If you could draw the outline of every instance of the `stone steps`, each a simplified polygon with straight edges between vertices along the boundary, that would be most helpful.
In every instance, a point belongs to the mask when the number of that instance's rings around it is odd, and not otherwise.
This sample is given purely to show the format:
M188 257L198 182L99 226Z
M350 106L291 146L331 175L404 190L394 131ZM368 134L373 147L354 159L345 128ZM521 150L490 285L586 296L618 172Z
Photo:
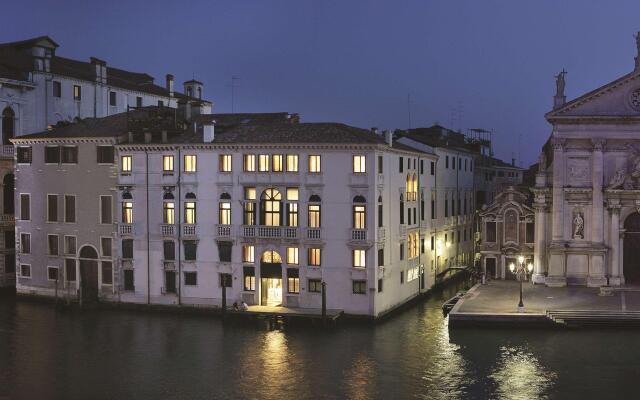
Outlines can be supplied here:
M640 326L640 311L623 311L587 310L550 310L546 312L546 317L556 323L569 326Z

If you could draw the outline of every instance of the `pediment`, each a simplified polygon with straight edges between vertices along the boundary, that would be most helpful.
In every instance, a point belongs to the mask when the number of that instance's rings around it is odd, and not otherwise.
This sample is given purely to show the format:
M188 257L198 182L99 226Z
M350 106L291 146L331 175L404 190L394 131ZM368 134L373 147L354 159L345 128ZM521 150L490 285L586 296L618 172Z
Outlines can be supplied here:
M633 72L575 99L552 111L545 116L551 122L564 119L583 118L596 118L598 117L607 119L630 118L636 118L640 119L640 69Z

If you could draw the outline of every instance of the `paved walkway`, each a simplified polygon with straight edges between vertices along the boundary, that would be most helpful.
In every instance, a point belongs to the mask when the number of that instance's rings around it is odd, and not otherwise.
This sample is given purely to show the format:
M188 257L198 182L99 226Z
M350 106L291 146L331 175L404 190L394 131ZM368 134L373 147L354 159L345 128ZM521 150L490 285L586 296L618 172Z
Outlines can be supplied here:
M526 314L545 314L547 310L579 310L602 311L640 311L640 291L614 291L613 296L598 296L599 289L575 286L560 288L550 288L543 285L533 285L526 281L523 285L523 301ZM471 314L506 314L517 313L517 308L519 297L519 282L495 280L485 285L478 285L468 292L452 311L452 313Z
M296 308L277 306L262 306L254 305L249 307L247 312L251 313L269 315L284 315L304 317L320 317L322 312L321 309L311 308ZM341 314L342 310L333 310L327 309L327 315L329 318L333 318Z

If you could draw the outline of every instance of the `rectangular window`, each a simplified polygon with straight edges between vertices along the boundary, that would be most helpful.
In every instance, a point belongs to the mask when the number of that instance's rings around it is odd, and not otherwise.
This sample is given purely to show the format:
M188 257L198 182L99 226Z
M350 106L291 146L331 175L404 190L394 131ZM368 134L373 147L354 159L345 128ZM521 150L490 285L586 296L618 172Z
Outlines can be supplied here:
M377 264L379 266L383 266L384 264L384 249L378 249Z
M163 174L168 175L172 175L174 172L174 156L172 155L163 155Z
M434 176L435 174L435 162L431 161L430 164L430 175Z
M20 194L20 219L23 220L30 220L30 195L28 194Z
M287 250L287 264L294 265L298 265L298 248L296 247L288 247Z
M526 225L526 233L525 235L526 243L534 243L534 223L532 222L527 222Z
M489 242L496 242L497 235L496 234L496 222L486 222L486 241Z
M224 225L231 225L231 203L229 202L220 202L219 205L219 224Z
M57 234L49 234L48 236L47 234L48 244L48 254L54 256L60 255L59 254L59 238Z
M322 287L321 280L319 279L309 279L308 282L308 292L315 293L319 293L322 291Z
M47 222L57 222L58 220L58 195L54 194L48 194L47 197Z
M456 168L456 157L452 157L452 169L455 170Z
M308 162L309 166L308 164L309 173L320 173L321 171L321 156L319 155L309 155Z
M117 104L117 96L116 92L112 91L110 91L109 96L109 100L110 106L116 106Z
M220 273L219 276L219 283L220 287L232 287L232 278L231 274L227 273Z
M196 155L185 155L184 158L184 172L196 172L197 170L197 159Z
M130 155L123 155L125 156L121 156L121 171L122 175L127 175L131 174L132 170L132 156Z
M195 261L197 256L197 241L193 240L185 240L183 241L184 253L184 259L188 261Z
M420 160L420 175L423 175L424 173L424 160Z
M255 249L253 245L244 245L243 248L243 262L246 263L253 263L255 262L255 258L254 253L255 253Z
M21 147L17 147L17 163L26 164L31 164L32 160L32 150L30 146L29 147L25 146L19 146Z
M309 248L308 251L308 265L311 266L320 266L321 264L321 249L319 248Z
M279 155L275 154L277 155L272 155L272 171L275 172L283 172L283 155Z
M175 261L176 250L175 247L175 242L172 240L166 240L164 241L163 242L163 259L166 261Z
M404 271L400 271L400 283L403 284L404 282Z
M158 100L157 104L159 108L160 107L164 107L164 101L162 100Z
M74 255L76 254L76 237L74 236L64 236L64 252L65 254Z
M287 208L286 210L287 214L286 218L287 226L292 227L297 227L298 225L298 203L289 203L287 204Z
M381 174L383 173L383 156L378 156L378 173Z
M129 201L126 201L122 202L122 213L121 217L122 219L122 223L127 224L133 224L133 203Z
M196 286L197 284L197 272L184 272L184 282L185 286Z
M141 96L137 96L136 99L136 107L142 107L143 105L143 98Z
M299 294L300 291L299 272L297 268L288 268L287 271L287 292L291 294Z
M122 258L127 259L133 259L133 239L122 239Z
M21 253L26 254L30 254L31 250L30 241L31 237L29 233L21 233L20 236L20 249Z
M97 163L102 164L113 164L115 159L115 155L114 146L96 146Z
M58 271L58 267L47 266L47 276L49 281L58 281L58 275L59 277Z
M404 261L404 245L402 242L400 245L400 250L399 254L401 262L403 259Z
M21 264L20 269L20 276L24 278L31 278L31 266L26 264Z
M59 163L61 158L60 155L60 146L45 146L44 151L44 160L46 164L57 164Z
M449 168L449 157L447 154L445 157L445 168Z
M171 225L175 224L175 203L171 201L167 201L163 202L163 224L167 224Z
M4 232L4 248L7 249L15 249L15 231L13 230L7 230L5 231Z
M360 280L355 280L352 282L353 288L353 294L366 294L366 281Z
M100 208L101 212L100 217L100 224L113 224L112 207L112 196L102 195L100 197Z
M61 160L63 164L77 164L78 162L78 147L76 146L63 146L62 149L62 155Z
M365 268L366 266L366 251L361 249L354 249L353 252L353 267L356 268Z
M61 88L61 82L59 81L53 81L53 97L60 98L61 98L62 89Z
M270 164L270 155L260 154L259 157L259 172L269 172Z
M184 222L185 224L189 224L191 225L196 224L196 203L194 202L185 202L184 205Z
M131 269L127 269L123 271L124 285L124 290L127 291L133 291L135 290L134 281L134 271Z
M222 172L232 172L232 155L230 154L224 154L219 156L219 171Z
M254 154L244 154L243 157L243 171L248 172L255 172L256 168L256 158Z
M222 262L231 262L232 260L232 242L220 241L218 244L219 261Z
M101 240L101 255L104 257L111 257L112 255L112 238L110 237L102 237Z
M64 260L65 270L65 280L68 282L75 282L76 280L76 260L74 259L66 259Z
M77 85L73 85L73 94L74 100L81 100L82 95L81 86Z
M383 290L383 279L381 278L379 279L378 280L378 291L380 294Z
M113 284L113 269L112 262L108 261L101 261L102 279L102 284L109 285Z
M383 227L383 205L384 204L380 203L378 205L378 227Z
M363 155L354 155L353 158L353 173L366 173L366 157Z
M293 155L289 154L287 156L286 171L289 172L298 172L298 155Z
M255 225L255 203L251 202L245 202L243 206L243 224L246 225Z
M308 207L308 227L313 228L319 228L321 225L320 204L310 204Z
M356 205L354 206L353 207L354 211L353 218L353 225L354 229L366 229L366 209L365 205Z
M256 286L255 273L255 268L253 267L244 267L243 269L244 285L244 291L255 291Z

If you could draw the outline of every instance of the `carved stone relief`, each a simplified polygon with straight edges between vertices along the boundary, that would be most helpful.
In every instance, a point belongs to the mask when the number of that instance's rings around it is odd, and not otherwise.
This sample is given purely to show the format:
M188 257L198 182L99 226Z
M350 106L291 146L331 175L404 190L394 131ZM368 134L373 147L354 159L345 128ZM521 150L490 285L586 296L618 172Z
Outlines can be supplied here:
M590 163L588 158L569 158L567 161L567 166L568 184L571 186L579 186L583 184L590 184L591 172Z

